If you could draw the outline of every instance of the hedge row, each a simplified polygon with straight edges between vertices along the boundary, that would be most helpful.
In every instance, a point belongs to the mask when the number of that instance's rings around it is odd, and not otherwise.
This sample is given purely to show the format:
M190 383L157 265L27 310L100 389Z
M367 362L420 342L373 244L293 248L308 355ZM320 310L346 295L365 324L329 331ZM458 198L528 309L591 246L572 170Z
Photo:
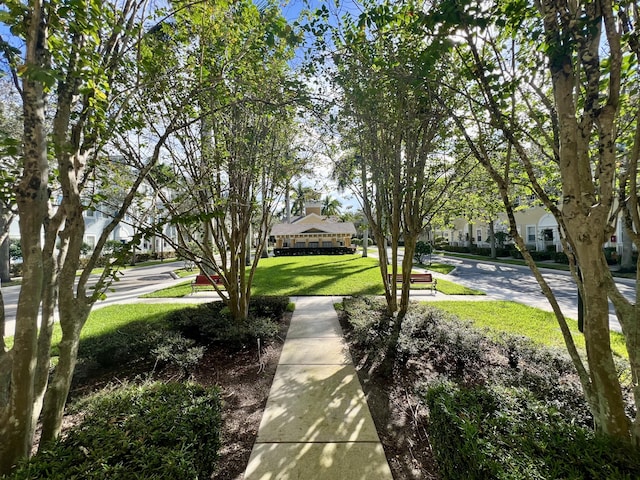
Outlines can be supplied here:
M410 368L418 362L435 379L413 385L427 405L429 412L427 426L429 437L443 480L456 479L636 479L640 470L640 457L629 448L593 431L593 421L572 364L565 351L540 347L526 337L504 334L498 336L442 311L435 305L412 305L405 318L397 347L397 368ZM386 348L394 319L385 313L385 301L370 297L356 297L343 300L348 336L369 358L369 364L376 363L376 356Z

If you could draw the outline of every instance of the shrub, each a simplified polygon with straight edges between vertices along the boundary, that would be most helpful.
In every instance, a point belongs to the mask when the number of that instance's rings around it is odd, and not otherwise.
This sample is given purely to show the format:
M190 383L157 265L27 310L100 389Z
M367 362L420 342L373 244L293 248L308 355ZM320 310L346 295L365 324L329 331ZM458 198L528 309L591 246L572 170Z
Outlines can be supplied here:
M150 352L156 357L156 365L161 364L174 366L180 369L182 376L188 376L192 368L196 366L203 356L206 348L202 346L195 346L195 340L185 338L180 334L176 332L171 332L161 331L156 333L156 337L158 338L156 347Z
M344 310L348 313L346 318L352 339L358 345L364 348L382 349L386 343L390 327L390 319L385 310L385 304L384 300L366 296L358 296L343 299Z
M110 479L147 479L162 480L208 478L212 475L220 446L221 404L219 389L212 387L207 388L193 384L170 383L166 384L155 383L139 386L131 386L101 393L80 406L85 413L81 423L72 428L64 438L49 445L29 461L21 463L10 479Z
M479 372L487 373L489 340L481 331L475 328L471 322L461 320L438 309L431 306L415 306L409 311L405 318L398 344L399 358L406 359L413 355L423 355L431 358L439 371L445 375L460 378L474 376Z
M127 324L110 333L92 337L83 338L80 343L78 353L79 358L102 368L110 368L138 361L152 359L151 352L158 344L161 338L157 333L167 328L166 323L157 321L136 321Z
M213 302L174 312L168 316L168 321L171 325L185 336L204 344L221 344L236 349L255 344L258 338L265 340L275 337L280 332L277 322L287 310L289 305L289 297L279 296L281 297L256 297L250 301L250 314L248 320L236 321L231 317L228 309L220 302Z
M547 251L530 251L530 253L534 261L546 261L551 260L555 257L554 253Z
M429 411L429 433L434 453L443 479L520 479L524 478L611 479L633 479L640 470L640 457L629 447L621 444L610 438L598 435L591 430L571 423L554 409L537 400L524 389L510 388L459 388L448 382L426 388L425 396Z
M432 247L429 243L422 241L417 241L415 249L414 257L416 261L420 262L423 256L432 254Z
M510 256L514 258L515 259L523 259L523 255L522 254L517 248L513 247L509 249L510 255Z
M251 314L257 317L264 316L268 316L274 318L279 318L286 313L289 305L289 296L255 296L250 299L250 303L249 307Z
M566 253L562 252L556 252L554 255L554 261L557 263L565 264L569 264L569 261L567 256Z
M440 249L445 248L443 247L448 246L449 242L447 238L443 237L435 237L434 242L434 244L435 248Z

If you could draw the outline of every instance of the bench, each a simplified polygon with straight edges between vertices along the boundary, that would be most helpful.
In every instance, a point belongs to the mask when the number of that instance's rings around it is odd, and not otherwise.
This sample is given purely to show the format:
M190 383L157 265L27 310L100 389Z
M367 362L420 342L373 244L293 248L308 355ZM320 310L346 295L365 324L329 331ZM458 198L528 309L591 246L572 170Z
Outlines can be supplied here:
M201 287L209 287L214 284L219 285L223 284L221 277L217 275L211 275L211 281L207 276L203 274L199 274L191 283L192 293L193 294Z
M411 273L410 278L410 283L424 283L430 285L431 289L435 294L436 291L437 279L433 278L431 273ZM396 283L403 283L403 274L396 274ZM389 282L392 282L393 274L388 274L388 278Z

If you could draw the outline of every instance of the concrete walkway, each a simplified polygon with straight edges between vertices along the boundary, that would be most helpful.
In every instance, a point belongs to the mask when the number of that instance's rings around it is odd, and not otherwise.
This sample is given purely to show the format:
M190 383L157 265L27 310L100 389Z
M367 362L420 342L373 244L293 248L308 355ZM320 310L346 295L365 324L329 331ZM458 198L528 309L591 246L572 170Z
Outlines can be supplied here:
M392 475L343 336L333 304L340 301L342 297L299 297L292 299L296 306L275 375L261 423L245 474L245 480L370 480L392 480Z

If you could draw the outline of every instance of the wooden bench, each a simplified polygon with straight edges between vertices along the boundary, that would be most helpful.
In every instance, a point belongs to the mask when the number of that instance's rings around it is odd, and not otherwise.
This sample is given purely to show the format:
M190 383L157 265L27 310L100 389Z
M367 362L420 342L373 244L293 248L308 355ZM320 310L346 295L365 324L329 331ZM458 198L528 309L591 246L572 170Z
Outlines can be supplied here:
M211 287L214 283L217 285L222 285L223 283L221 277L217 275L211 275L211 281L207 276L203 274L199 274L191 283L192 293L193 294L201 287Z
M433 278L431 273L411 273L410 278L410 283L424 283L430 285L431 290L435 293L437 284L437 279ZM396 283L403 283L403 274L396 274ZM392 282L393 274L388 274L388 278L389 282Z

